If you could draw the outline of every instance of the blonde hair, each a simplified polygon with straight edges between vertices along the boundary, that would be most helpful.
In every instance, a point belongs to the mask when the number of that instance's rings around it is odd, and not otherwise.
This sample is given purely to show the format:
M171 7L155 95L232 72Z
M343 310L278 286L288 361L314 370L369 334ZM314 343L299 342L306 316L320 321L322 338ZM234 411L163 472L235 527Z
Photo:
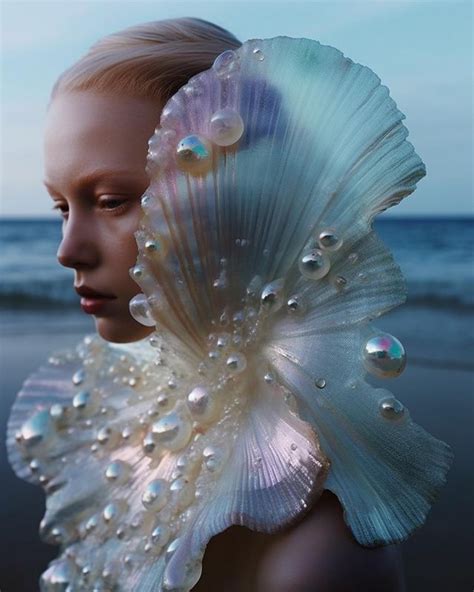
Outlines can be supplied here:
M210 22L200 19L187 17L150 22L132 26L103 38L94 44L85 55L60 75L51 92L50 103L59 93L93 90L99 93L116 94L155 99L162 105L184 84L194 75L209 68L217 56L225 50L239 47L242 43L228 31Z

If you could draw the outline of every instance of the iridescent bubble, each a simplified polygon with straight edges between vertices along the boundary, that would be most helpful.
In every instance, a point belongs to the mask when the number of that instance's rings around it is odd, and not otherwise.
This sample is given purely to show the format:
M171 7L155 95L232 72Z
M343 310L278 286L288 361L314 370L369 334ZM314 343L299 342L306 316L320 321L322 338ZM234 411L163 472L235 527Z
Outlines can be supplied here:
M318 240L320 247L326 250L331 251L335 251L339 249L342 245L343 241L336 233L335 229L331 228L328 228L321 231L318 236Z
M403 404L394 397L386 397L379 402L379 409L382 416L388 419L393 420L399 419L403 417L405 410Z
M300 271L306 278L315 280L323 278L330 270L330 262L328 256L318 249L312 249L302 255L299 264Z
M148 302L147 297L143 294L137 294L130 300L129 304L129 308L131 316L139 323L147 327L151 327L156 325L156 321L153 319L150 306Z
M157 479L148 483L142 496L142 503L146 509L152 509L155 511L161 510L166 504L168 497L168 485L166 481L162 479Z
M401 374L405 367L406 363L406 354L403 346L399 340L386 332L371 338L366 342L363 352L363 358L364 364L367 370L376 376L383 378L395 377Z
M176 158L179 168L184 172L194 175L202 175L208 172L212 165L212 147L208 140L196 134L192 134L182 139L178 144L176 150Z
M218 78L224 79L230 77L239 70L239 58L235 51L231 50L227 50L218 56L215 60L212 67Z
M229 146L235 144L242 136L244 129L244 123L239 113L233 109L229 108L224 108L214 113L210 119L209 130L210 139L219 146Z

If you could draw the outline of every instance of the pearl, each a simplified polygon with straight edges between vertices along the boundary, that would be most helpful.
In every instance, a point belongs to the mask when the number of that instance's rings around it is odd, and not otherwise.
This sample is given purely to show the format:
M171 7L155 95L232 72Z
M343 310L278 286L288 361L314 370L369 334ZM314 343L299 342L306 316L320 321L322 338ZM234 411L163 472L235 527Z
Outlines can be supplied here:
M208 172L212 165L212 147L208 140L196 134L192 134L182 139L178 144L176 151L176 158L178 166L182 171L194 175L202 175Z
M321 389L325 388L326 384L326 380L324 378L320 378L315 381L315 385L320 389Z
M366 369L377 377L384 378L395 377L401 374L405 367L406 363L406 354L403 346L399 340L393 336L387 333L383 333L370 338L366 343L363 352L363 359Z
M224 108L214 113L210 119L209 128L209 135L211 140L216 144L220 146L229 146L235 144L242 136L244 129L244 123L239 113L231 108Z
M205 387L197 386L187 395L187 405L192 415L197 419L204 421L209 421L215 418L217 409L215 403L212 399L209 392Z
M300 297L295 295L295 296L290 297L287 302L287 309L290 314L294 314L296 313L300 314L304 312L305 311L305 307L301 301Z
M157 322L153 319L150 306L146 296L143 294L137 294L130 300L129 305L129 310L132 317L139 323L145 326L150 327L155 326Z
M157 479L148 483L142 496L142 503L146 509L152 509L155 511L159 511L166 505L168 498L168 489L167 482L162 479Z
M299 268L302 275L309 279L315 280L323 278L329 271L330 267L330 262L328 256L318 249L311 249L311 250L303 254L299 263Z
M402 403L393 397L386 397L379 402L379 409L382 416L388 419L393 420L399 419L403 417L405 409Z
M322 230L319 234L318 240L320 247L326 250L331 251L335 251L339 249L343 244L343 240L337 236L334 229L330 228Z
M240 66L239 61L239 57L234 50L230 50L225 51L216 58L213 64L212 68L218 78L224 79L229 78L238 71Z

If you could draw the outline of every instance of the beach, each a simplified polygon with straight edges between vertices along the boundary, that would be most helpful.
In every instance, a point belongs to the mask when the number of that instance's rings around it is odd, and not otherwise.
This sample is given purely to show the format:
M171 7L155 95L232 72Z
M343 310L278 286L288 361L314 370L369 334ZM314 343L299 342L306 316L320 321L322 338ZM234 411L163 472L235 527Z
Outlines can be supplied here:
M471 589L472 577L470 551L473 547L473 537L469 523L472 513L471 458L474 374L469 362L472 345L472 314L451 310L403 306L376 320L376 326L397 335L406 348L408 360L404 373L399 378L382 381L407 407L414 419L435 436L449 443L454 452L455 458L448 479L424 526L402 545L407 592L460 592ZM91 319L66 308L62 311L12 311L1 314L0 371L2 377L1 430L4 435L10 407L24 379L42 363L53 350L74 346L84 334L94 331ZM38 534L38 526L44 511L44 497L39 488L19 480L9 467L2 440L1 466L3 543L0 586L1 592L36 592L40 574L57 554L57 548L41 543ZM462 350L461 355L453 346L452 338L456 336Z

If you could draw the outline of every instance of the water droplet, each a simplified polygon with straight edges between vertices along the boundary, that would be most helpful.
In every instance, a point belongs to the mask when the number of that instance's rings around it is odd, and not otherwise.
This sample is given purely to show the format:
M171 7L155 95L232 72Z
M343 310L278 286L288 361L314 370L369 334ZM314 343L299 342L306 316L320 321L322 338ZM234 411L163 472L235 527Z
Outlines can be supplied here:
M128 464L123 461L117 460L108 465L105 471L105 476L108 481L116 483L123 483L126 479L129 472L129 468Z
M85 372L83 368L81 368L74 373L72 377L72 383L77 386L83 383L85 379Z
M229 78L235 73L239 70L239 58L235 51L231 50L227 50L218 56L215 60L212 67L218 78L224 79Z
M406 354L403 346L399 340L393 336L387 333L383 333L370 338L364 346L363 355L364 364L367 370L376 376L382 378L386 378L395 377L401 374L405 367L406 363Z
M184 447L189 441L192 431L191 423L185 415L176 411L172 411L165 415L152 425L152 431L155 442L160 444L170 451L176 451Z
M20 430L21 436L20 440L23 445L28 448L32 448L44 443L54 434L54 427L52 419L48 410L44 409L38 412L28 419L23 425Z
M152 254L158 251L159 249L159 244L157 241L153 240L147 240L144 245L145 250L150 254Z
M322 278L330 271L330 262L328 256L318 249L311 249L311 250L303 254L299 263L299 268L302 275L309 279L317 280Z
M121 513L121 504L114 502L106 505L103 511L102 515L105 522L108 523L116 522L119 517Z
M324 378L320 378L316 380L315 381L315 385L320 389L321 389L325 388L326 384L326 380Z
M144 270L142 266L140 265L136 265L130 270L130 274L133 280L134 279L138 279L142 277L144 272Z
M354 253L350 253L348 257L348 261L352 264L354 264L358 261L359 257L357 253L353 252Z
M239 352L235 352L228 356L226 363L227 368L234 374L238 374L244 371L247 365L247 361L245 355Z
M73 397L72 404L73 408L79 411L84 411L91 400L91 396L90 392L86 391L80 391Z
M150 306L146 296L143 294L137 294L130 300L129 304L129 308L131 316L139 323L143 325L148 327L155 326L157 322L153 319Z
M402 403L393 397L386 397L380 401L379 405L379 409L382 416L388 419L393 420L399 419L403 417L405 409Z
M170 532L169 528L165 525L157 525L153 530L150 536L153 545L157 551L164 547L168 541L170 536Z
M239 113L233 109L229 108L224 108L214 113L210 119L209 130L210 137L218 146L229 146L235 144L242 136L244 129L244 123Z
M179 168L184 172L194 175L202 175L208 172L212 165L212 148L210 143L204 138L196 134L192 134L182 139L178 144L176 150L176 157Z
M331 251L335 251L339 249L343 244L343 240L337 236L335 229L331 228L328 228L323 230L319 233L318 240L320 247L326 250Z
M284 289L284 279L278 279L266 285L263 289L261 295L261 304L264 309L265 310L273 312L277 311L281 307L283 303Z
M339 275L335 277L334 283L337 288L341 289L345 287L347 285L347 281L345 277L340 275Z
M166 504L168 497L168 486L166 481L162 479L157 479L148 483L142 496L142 503L146 509L152 509L155 511L161 510Z
M200 419L204 419L208 420L214 417L216 407L212 400L208 389L202 386L197 386L188 394L187 401L188 406L193 416Z
M41 575L40 584L41 590L45 592L72 592L72 586L76 577L76 570L72 561L63 559L59 559L52 562L46 571Z
M266 58L265 57L262 50L259 48L255 48L252 52L253 57L258 61L262 61Z

